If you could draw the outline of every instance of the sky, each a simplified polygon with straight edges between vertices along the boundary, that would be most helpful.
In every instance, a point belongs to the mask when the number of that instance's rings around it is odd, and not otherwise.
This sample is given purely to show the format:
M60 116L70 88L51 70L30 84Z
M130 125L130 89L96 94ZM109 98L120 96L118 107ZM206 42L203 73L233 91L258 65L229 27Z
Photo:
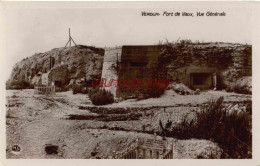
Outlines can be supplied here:
M110 47L124 45L149 45L156 44L161 40L175 41L180 38L183 39L190 39L193 41L218 42L246 43L251 44L251 11L245 8L217 7L214 5L201 5L194 7L187 7L180 5L163 6L153 5L142 6L137 8L127 7L122 8L116 7L102 7L97 8L83 6L73 7L68 6L59 8L59 6L53 7L49 5L42 7L23 7L15 8L8 5L1 8L1 25L0 29L2 38L1 49L1 61L4 62L5 78L7 80L11 73L12 67L19 61L36 53L45 52L58 47L64 47L69 38L68 31L70 27L73 39L78 44L100 47ZM155 17L147 17L141 16L141 11L150 12L158 12L162 14L164 11L171 12L192 12L196 15L196 12L226 12L225 17L167 17L163 16Z

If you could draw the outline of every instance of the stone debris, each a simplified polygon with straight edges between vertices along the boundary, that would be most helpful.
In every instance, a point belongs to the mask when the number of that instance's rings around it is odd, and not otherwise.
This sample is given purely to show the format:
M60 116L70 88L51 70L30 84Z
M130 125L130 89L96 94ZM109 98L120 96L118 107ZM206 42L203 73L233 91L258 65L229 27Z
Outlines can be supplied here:
M168 88L169 89L171 89L177 93L181 95L191 95L195 92L193 91L185 85L182 83L176 84L178 83L173 83L169 85Z
M199 95L200 93L200 89L195 89L197 90L193 93L196 95Z

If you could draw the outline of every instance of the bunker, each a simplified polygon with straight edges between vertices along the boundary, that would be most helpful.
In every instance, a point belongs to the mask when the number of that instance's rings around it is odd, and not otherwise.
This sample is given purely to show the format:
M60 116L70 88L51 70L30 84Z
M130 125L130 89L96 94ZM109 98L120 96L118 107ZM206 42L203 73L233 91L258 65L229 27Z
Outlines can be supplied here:
M102 79L112 80L113 79L159 79L163 78L168 79L172 82L182 83L194 90L198 89L203 90L207 90L216 88L219 89L229 86L234 86L236 80L253 75L252 74L252 47L249 45L226 43L190 43L189 47L185 48L185 45L179 47L170 55L163 57L165 48L165 45L142 45L124 46L112 48L107 48L105 52L102 73ZM113 85L104 88L113 93L115 97L130 96L134 96L140 92L140 89L131 87L132 88L127 88Z

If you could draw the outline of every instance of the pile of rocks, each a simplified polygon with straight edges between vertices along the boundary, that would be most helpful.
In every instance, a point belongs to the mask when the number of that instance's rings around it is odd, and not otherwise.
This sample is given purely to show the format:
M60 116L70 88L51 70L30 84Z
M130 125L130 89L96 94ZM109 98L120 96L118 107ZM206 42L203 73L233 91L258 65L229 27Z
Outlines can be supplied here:
M193 95L194 93L195 92L182 83L176 84L178 83L173 83L169 85L168 88L169 89L171 89L177 93L181 95Z

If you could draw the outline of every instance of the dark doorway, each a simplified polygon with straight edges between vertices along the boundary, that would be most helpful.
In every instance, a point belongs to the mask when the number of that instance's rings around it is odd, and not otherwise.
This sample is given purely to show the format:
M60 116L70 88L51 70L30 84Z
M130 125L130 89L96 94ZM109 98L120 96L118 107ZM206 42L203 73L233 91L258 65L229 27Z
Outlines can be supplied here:
M212 73L191 73L190 78L190 84L192 89L199 89L203 90L210 89L213 87L213 78Z
M54 82L56 87L61 87L62 85L62 81L56 81Z

